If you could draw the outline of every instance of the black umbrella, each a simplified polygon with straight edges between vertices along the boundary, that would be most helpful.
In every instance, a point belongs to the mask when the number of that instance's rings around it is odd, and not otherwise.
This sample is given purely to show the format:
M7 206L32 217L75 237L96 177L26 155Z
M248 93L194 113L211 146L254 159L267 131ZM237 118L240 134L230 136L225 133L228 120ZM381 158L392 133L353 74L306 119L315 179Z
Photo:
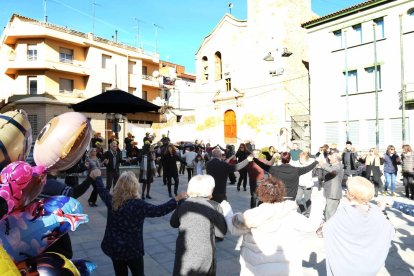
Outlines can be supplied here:
M154 111L157 112L160 108L160 107L142 99L137 97L132 94L119 89L112 89L93 97L83 101L76 104L71 105L74 111L80 112L99 113L117 113L122 114L144 112Z

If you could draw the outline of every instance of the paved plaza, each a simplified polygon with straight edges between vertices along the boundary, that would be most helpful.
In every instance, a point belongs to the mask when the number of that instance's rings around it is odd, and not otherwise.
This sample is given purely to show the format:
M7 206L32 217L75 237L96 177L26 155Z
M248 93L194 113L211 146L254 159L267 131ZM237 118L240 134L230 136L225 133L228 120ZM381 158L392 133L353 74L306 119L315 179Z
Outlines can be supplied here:
M72 242L74 251L74 258L81 258L88 259L96 263L99 268L92 275L103 276L115 275L110 258L103 254L100 246L105 230L107 210L102 201L98 200L98 207L90 208L87 203L91 189L79 199L84 207L84 213L88 214L90 220L88 224L81 225L76 232L71 233ZM146 255L144 259L145 265L145 276L157 276L172 275L174 261L175 245L178 230L170 227L169 222L171 214L158 218L149 218L144 221L144 239ZM394 239L384 268L380 271L380 275L414 275L414 225L414 218L393 209L388 209L388 215L396 230L396 235ZM318 238L314 233L301 235L303 248L303 265L304 275L326 275L325 268L325 253L323 239ZM227 235L222 242L217 243L216 253L217 257L217 275L239 275L240 270L239 259L239 248L240 242L239 237ZM249 208L250 190L237 192L235 185L228 185L227 192L229 201L235 211L243 211ZM159 204L168 200L167 187L162 184L162 178L156 177L150 193L153 198L149 202L155 204ZM179 191L185 191L187 187L187 176L180 176ZM399 201L409 202L403 196L401 183L397 183L399 193L395 199ZM323 194L314 189L313 200L318 200Z

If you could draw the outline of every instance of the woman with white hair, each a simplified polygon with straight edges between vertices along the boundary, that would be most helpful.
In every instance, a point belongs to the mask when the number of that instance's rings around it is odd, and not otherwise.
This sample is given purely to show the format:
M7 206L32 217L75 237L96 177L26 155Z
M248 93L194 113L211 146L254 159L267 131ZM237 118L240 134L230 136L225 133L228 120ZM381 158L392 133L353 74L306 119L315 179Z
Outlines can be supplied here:
M327 275L376 275L384 264L390 248L392 239L395 231L389 220L387 220L381 210L377 205L370 203L375 193L374 186L370 181L365 178L357 176L357 177L348 178L347 185L348 189L346 197L350 202L338 208L334 216L322 226L323 236L325 240L326 254L326 265Z
M179 228L179 234L176 241L176 251L173 275L216 275L215 237L223 238L227 231L227 228L221 207L217 202L210 200L215 185L214 178L209 175L198 175L191 178L188 185L187 194L188 198L179 205L171 217L170 223L172 227Z

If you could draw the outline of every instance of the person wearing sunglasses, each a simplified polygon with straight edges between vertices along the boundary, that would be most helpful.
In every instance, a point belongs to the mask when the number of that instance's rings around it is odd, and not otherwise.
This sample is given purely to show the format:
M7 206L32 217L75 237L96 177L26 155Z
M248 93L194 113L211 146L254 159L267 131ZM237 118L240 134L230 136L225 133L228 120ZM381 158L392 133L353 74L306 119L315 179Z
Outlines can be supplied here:
M393 196L395 196L395 186L398 169L397 165L401 163L401 160L398 154L396 153L395 148L392 144L387 147L386 153L384 155L384 165L385 185L385 189L383 193L385 196L387 193L388 187L390 187L392 197Z

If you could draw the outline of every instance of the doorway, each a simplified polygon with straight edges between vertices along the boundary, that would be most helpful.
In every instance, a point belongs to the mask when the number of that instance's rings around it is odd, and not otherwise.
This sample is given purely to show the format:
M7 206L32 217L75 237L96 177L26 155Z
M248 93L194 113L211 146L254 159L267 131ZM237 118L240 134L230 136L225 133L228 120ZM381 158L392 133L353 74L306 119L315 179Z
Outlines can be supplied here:
M232 110L226 110L224 114L224 142L227 144L236 144L237 140L237 126L236 115L234 111Z

